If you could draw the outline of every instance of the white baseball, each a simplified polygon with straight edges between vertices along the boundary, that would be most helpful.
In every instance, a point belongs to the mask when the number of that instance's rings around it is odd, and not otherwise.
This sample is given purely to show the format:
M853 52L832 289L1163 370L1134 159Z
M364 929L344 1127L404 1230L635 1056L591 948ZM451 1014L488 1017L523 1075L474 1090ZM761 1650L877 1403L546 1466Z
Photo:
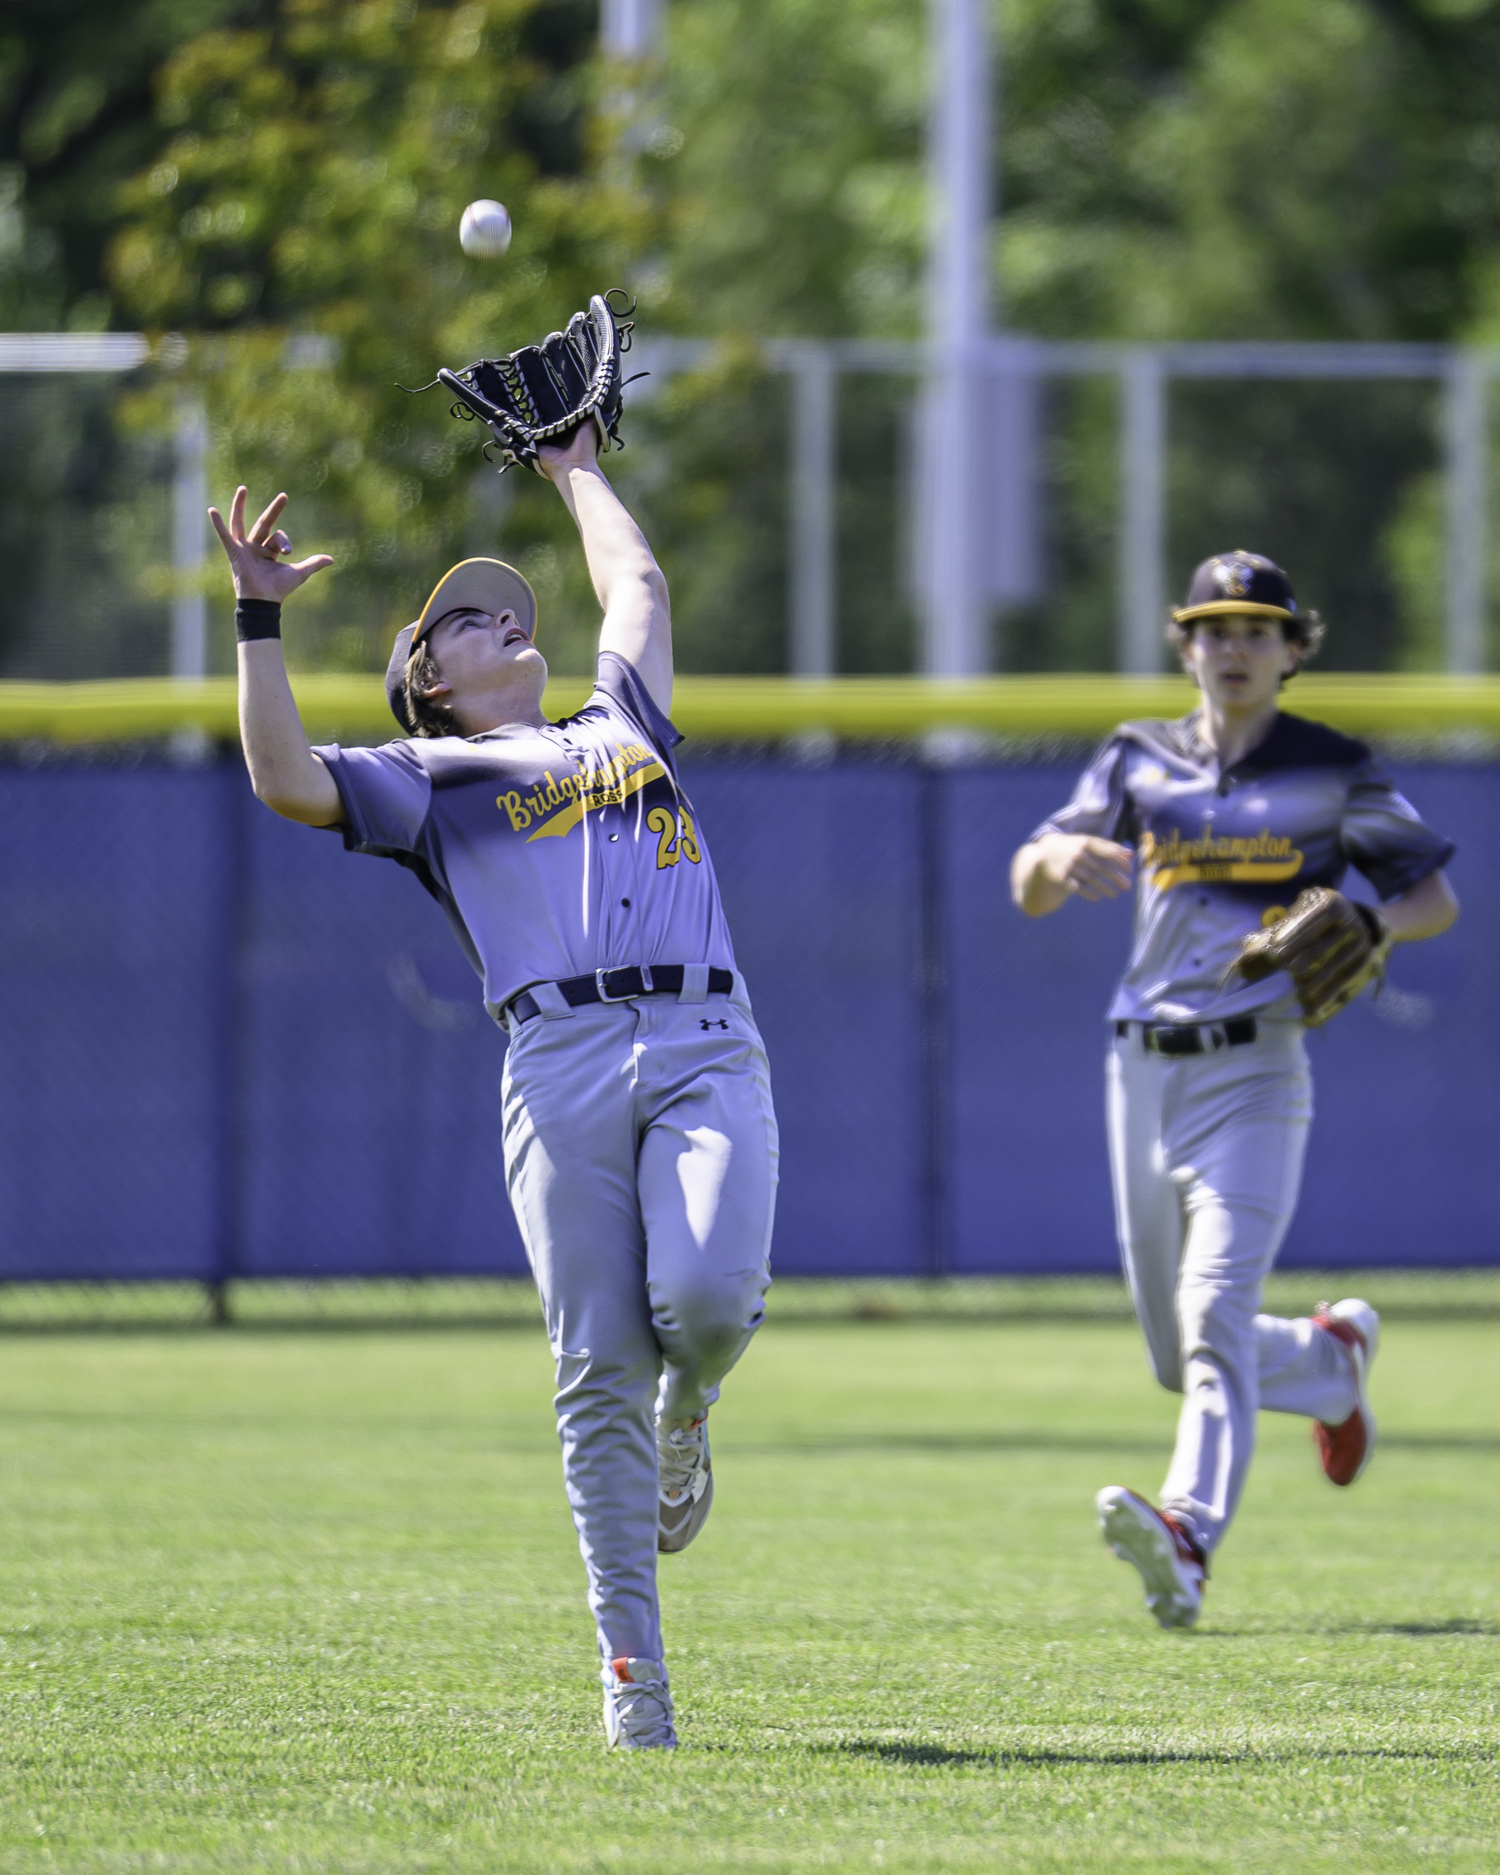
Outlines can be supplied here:
M460 243L465 253L476 258L497 258L505 254L511 242L512 228L510 217L505 207L495 200L482 199L472 203L464 210L460 225Z

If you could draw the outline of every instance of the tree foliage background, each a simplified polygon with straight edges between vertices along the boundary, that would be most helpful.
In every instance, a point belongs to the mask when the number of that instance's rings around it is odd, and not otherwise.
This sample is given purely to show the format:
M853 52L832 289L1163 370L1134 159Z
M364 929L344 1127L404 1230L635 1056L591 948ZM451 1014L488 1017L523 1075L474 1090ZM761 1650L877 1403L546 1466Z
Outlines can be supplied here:
M617 471L668 565L685 667L779 669L784 661L786 387L757 364L756 334L918 335L922 312L926 4L907 0L671 0L662 61L649 73L605 70L590 0L11 0L0 26L0 319L12 328L141 328L158 336L157 361L127 387L0 380L0 420L11 434L0 528L24 576L1 603L8 670L160 667L167 582L162 526L140 520L177 399L201 394L212 419L214 488L287 486L298 539L334 551L339 570L300 601L290 642L306 661L372 666L446 560L498 540L539 585L553 657L582 667L593 635L592 605L555 496L535 479L484 470L476 429L453 422L439 393L410 399L394 387L544 331L602 285L629 285L646 327L721 339L713 367L636 392ZM1006 323L1042 335L1117 338L1271 337L1488 341L1500 322L1500 6L1493 0L1002 0L995 285ZM1432 661L1438 625L1438 514L1431 389L1203 384L1173 395L1172 574L1249 528L1332 619L1331 661L1372 666ZM1107 666L1111 660L1115 412L1107 384L1056 391L1047 421L1051 574L1046 599L998 620L998 654L1009 666ZM844 382L840 432L840 664L901 669L913 653L898 517L910 385L869 378ZM503 264L466 261L453 238L462 204L480 194L508 202L517 236ZM37 621L73 616L71 664ZM640 108L627 135L619 103L632 88ZM227 608L217 601L220 657L228 656Z

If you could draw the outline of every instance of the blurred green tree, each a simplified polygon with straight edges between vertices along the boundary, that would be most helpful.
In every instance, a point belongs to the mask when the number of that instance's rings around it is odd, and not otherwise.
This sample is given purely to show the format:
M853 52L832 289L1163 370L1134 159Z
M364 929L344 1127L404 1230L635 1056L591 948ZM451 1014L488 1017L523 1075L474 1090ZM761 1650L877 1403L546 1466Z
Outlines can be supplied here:
M1005 216L998 249L1007 303L1017 325L1049 332L1142 338L1461 339L1487 330L1489 281L1500 246L1500 14L1490 0L1165 0L1010 0L1006 13Z
M755 366L755 334L918 335L922 301L926 9L920 0L673 0L662 61L651 73L604 73L596 58L593 0L154 0L122 9L14 0L0 39L0 310L14 322L135 324L192 335L137 414L157 422L184 386L201 386L214 417L217 487L233 473L289 486L301 539L317 530L340 557L339 573L307 598L306 657L369 664L442 559L498 537L538 580L563 664L585 660L593 615L549 493L530 477L478 475L475 432L451 423L439 395L406 400L392 387L544 329L601 284L638 290L646 327L722 338L714 367L636 393L618 471L669 563L685 667L775 669L784 661L786 386ZM995 283L1005 324L1048 336L1489 339L1500 309L1500 5L1468 0L996 0L1003 45ZM1289 400L1259 393L1187 399L1174 478L1173 571L1245 516L1330 613L1358 619L1356 661L1397 662L1430 655L1432 606L1416 586L1433 562L1430 398ZM1114 484L1112 398L1082 386L1056 396L1048 467L1054 486L1054 592L1006 625L1007 663L1108 663ZM899 528L907 385L846 382L840 433L841 660L846 668L900 668L912 651ZM465 261L453 237L462 203L481 193L508 201L518 232L502 266ZM1309 490L1338 484L1318 532L1307 527ZM627 135L612 114L628 88L640 110ZM1284 474L1288 450L1318 451L1303 475Z
M644 106L634 184L653 208L653 247L638 267L643 316L666 327L723 340L716 364L671 385L651 410L652 433L672 465L668 482L641 497L674 581L674 612L689 668L785 669L790 407L787 380L754 368L757 335L916 337L920 332L924 233L925 9L915 0L849 0L835 8L794 0L695 0L672 10L663 65ZM838 485L840 562L839 666L845 670L906 669L912 661L913 615L903 574L899 487L910 383L870 378L843 383Z
M1021 329L1066 336L1166 339L1274 338L1492 342L1500 319L1500 10L1486 0L1222 0L1192 7L1177 0L1011 0L1006 10L1006 127L997 264L1007 318ZM1235 539L1282 558L1332 623L1325 663L1363 669L1431 664L1440 658L1440 507L1435 497L1438 401L1434 386L1223 385L1174 390L1170 580L1180 585L1193 561ZM1020 626L1019 662L1096 665L1109 659L1112 540L1112 416L1100 409L1060 430L1058 590Z
M1148 340L1228 338L1487 339L1500 310L1500 7L1472 0L1009 0L995 10L1002 46L994 297L1004 324L1034 335ZM661 262L662 312L697 329L916 336L921 324L926 10L914 0L828 9L791 0L697 0L674 11L656 135L641 166L664 205L671 236ZM1239 529L1286 558L1335 623L1327 660L1361 666L1432 660L1432 597L1413 583L1436 559L1432 490L1436 397L1429 391L1224 386L1220 394L1175 393L1171 581ZM1044 601L1003 621L1005 665L1098 667L1112 662L1116 411L1107 386L1056 389L1049 426L1052 587ZM846 381L842 427L841 659L845 668L899 665L910 657L911 625L898 548L906 426L882 392ZM764 496L753 564L768 565L777 501ZM736 429L766 428L769 398L745 393Z
M254 9L230 0L156 0L148 6L93 0L10 0L0 12L0 329L101 329L120 321L103 273L103 254L119 228L118 182L152 157L161 135L152 113L152 75L174 47L193 34ZM6 676L53 677L148 673L162 669L168 640L165 609L148 573L168 551L163 483L169 465L161 437L125 435L114 419L115 387L111 379L8 376L0 378L0 552L12 570L0 595L0 668Z
M412 0L283 0L260 24L230 24L187 39L158 70L155 108L162 135L152 161L121 189L122 219L105 264L122 311L151 331L191 333L187 347L162 345L167 370L141 399L138 420L160 423L162 403L198 386L212 418L216 488L244 479L257 499L285 486L299 539L316 532L336 557L335 574L309 588L291 644L307 660L361 666L380 661L394 626L411 616L441 565L489 541L505 504L507 546L533 576L566 663L568 622L587 609L553 544L565 519L551 492L507 478L508 505L479 453L484 431L452 420L446 395L405 396L400 388L427 385L438 363L463 364L510 336L536 333L616 276L637 217L636 201L586 174L592 10L581 0L465 0L460 4L414 4ZM485 194L510 205L517 234L504 264L466 259L455 238L464 203Z
M113 309L103 274L103 255L119 224L118 180L149 160L161 137L152 110L152 78L163 60L183 41L232 17L249 18L261 9L257 0L156 0L150 5L121 5L118 0L9 0L0 15L0 321L6 329L101 328L111 323Z

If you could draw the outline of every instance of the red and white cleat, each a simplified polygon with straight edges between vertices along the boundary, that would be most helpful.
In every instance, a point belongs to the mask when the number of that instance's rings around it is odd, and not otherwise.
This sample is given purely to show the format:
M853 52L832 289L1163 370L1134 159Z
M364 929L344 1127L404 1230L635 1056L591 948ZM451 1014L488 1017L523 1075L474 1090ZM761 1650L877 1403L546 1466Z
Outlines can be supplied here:
M1356 1391L1356 1404L1350 1415L1336 1426L1314 1421L1313 1434L1326 1476L1337 1486L1346 1486L1357 1480L1373 1453L1377 1430L1367 1395L1368 1372L1379 1345L1379 1319L1375 1310L1365 1301L1350 1297L1333 1304L1322 1303L1311 1318L1316 1326L1341 1343L1347 1354Z
M611 1748L638 1749L674 1749L677 1743L673 1722L673 1707L663 1662L633 1657L619 1657L604 1666L601 1673L604 1689L604 1720L607 1742Z
M1163 1628L1190 1627L1200 1615L1207 1568L1202 1552L1170 1513L1162 1513L1143 1498L1123 1487L1107 1487L1098 1493L1096 1504L1105 1541L1114 1554L1135 1566L1143 1579L1147 1607Z

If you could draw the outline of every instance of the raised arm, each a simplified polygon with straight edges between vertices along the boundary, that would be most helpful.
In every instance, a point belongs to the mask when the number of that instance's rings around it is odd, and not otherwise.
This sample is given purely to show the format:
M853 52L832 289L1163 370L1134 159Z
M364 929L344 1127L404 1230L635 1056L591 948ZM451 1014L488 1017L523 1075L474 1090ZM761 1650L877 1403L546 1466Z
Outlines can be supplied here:
M578 526L594 588L604 613L598 648L616 653L632 664L660 711L670 714L673 678L669 599L666 581L641 531L607 481L597 461L597 433L592 421L581 426L564 449L541 449L542 467L553 481Z
M330 772L310 748L288 680L279 634L238 644L238 694L242 743L253 788L258 798L284 818L316 826L339 825L344 818L341 799ZM207 510L231 565L237 599L281 603L312 574L333 563L328 555L315 555L293 564L280 559L291 543L276 525L288 498L279 493L247 532L245 524L246 488L241 485L234 495L228 524L216 508Z

